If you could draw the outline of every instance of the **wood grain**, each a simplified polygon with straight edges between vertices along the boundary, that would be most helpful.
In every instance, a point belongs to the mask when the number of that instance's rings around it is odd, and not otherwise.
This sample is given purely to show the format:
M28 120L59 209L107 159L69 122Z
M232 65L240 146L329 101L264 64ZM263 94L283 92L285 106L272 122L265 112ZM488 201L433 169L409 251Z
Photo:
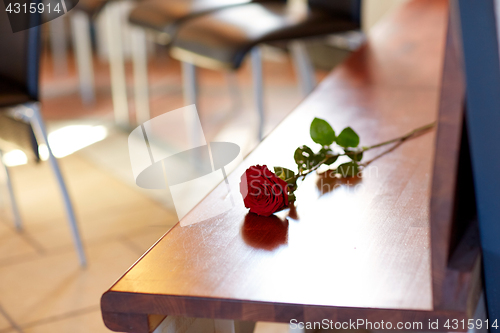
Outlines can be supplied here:
M437 116L448 7L445 0L416 0L408 3L373 31L368 43L328 76L311 95L300 104L228 178L236 203L232 210L215 218L184 227L175 226L101 298L102 312L158 314L194 317L286 322L292 319L313 321L327 318L336 322L361 318L374 321L421 321L425 324L431 319L467 319L466 304L459 304L453 309L435 310L433 303L430 243L429 209L435 137L432 131L408 142L373 162L360 179L341 182L326 176L310 175L299 187L296 210L268 218L248 214L238 193L239 178L248 166L256 164L294 168L292 157L295 147L304 144L314 146L309 137L308 126L315 116L328 120L337 132L350 125L360 134L362 146L384 141L436 120ZM214 208L226 191L223 183L185 217L187 224L194 223L203 212ZM383 148L365 155L367 161L384 152Z

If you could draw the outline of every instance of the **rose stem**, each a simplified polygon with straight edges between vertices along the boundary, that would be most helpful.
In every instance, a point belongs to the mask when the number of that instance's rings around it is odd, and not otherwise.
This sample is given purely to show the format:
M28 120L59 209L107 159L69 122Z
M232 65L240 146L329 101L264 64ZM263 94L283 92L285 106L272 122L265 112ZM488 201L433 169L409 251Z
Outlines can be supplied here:
M363 147L363 149L359 152L365 152L372 149L376 148L393 143L398 142L402 142L421 132L423 132L432 128L436 125L436 122L434 122L418 128L417 128L406 134L400 137L383 142L372 146L367 147Z
M418 128L417 128L406 134L402 136L380 143L372 146L364 147L356 153L363 153L369 150L390 144L397 142L401 143L421 132L427 131L435 126L437 122L434 122ZM320 162L315 166L309 170L304 173L299 173L295 178L297 179L301 177L304 177L310 173L318 169L322 165L330 158L334 156L343 156L347 155L345 152L344 154L334 155L328 155Z

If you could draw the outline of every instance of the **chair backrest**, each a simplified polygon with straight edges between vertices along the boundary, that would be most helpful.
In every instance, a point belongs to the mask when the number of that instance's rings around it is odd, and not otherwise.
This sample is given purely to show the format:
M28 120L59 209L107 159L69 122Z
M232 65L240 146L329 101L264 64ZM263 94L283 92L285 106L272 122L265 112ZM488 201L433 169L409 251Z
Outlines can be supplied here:
M3 0L0 5L0 90L3 86L8 92L10 87L29 96L31 100L38 100L39 88L40 31L41 15L38 13L15 17L16 22L10 22ZM37 161L39 160L38 145L31 124L12 118L6 114L0 112L0 138L5 141L13 143L26 152ZM23 30L20 29L30 26L34 26L32 28ZM22 30L14 33L13 30ZM10 23L14 23L13 27Z
M310 6L317 7L321 7L330 12L336 16L344 16L356 21L358 23L360 23L361 17L361 0L308 0Z
M38 100L39 74L40 38L40 26L38 25L32 28L13 33L7 12L3 0L0 6L0 79L15 85L26 93L35 100ZM28 20L31 22L40 22L41 18L39 13L28 14L28 17L20 18L20 20ZM17 23L25 23L17 21Z

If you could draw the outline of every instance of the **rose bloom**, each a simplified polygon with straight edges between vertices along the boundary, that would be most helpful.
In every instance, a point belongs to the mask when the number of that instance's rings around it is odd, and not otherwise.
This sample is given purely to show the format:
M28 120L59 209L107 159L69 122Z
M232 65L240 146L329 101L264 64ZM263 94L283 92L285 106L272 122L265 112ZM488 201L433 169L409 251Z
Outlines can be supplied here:
M252 213L264 216L269 216L278 211L288 206L288 198L287 183L278 177L265 166L256 165L251 167L245 171L241 178L240 187L240 191L244 199L245 207L249 208Z

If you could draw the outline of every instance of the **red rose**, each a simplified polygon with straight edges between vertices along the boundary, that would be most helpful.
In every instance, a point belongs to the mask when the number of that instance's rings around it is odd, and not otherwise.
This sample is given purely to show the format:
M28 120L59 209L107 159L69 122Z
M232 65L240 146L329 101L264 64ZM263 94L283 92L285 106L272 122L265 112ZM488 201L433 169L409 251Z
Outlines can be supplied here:
M240 191L244 199L245 207L249 208L252 213L264 216L269 216L287 206L288 206L288 198L287 183L278 177L265 166L256 165L251 167L242 175L240 185Z

